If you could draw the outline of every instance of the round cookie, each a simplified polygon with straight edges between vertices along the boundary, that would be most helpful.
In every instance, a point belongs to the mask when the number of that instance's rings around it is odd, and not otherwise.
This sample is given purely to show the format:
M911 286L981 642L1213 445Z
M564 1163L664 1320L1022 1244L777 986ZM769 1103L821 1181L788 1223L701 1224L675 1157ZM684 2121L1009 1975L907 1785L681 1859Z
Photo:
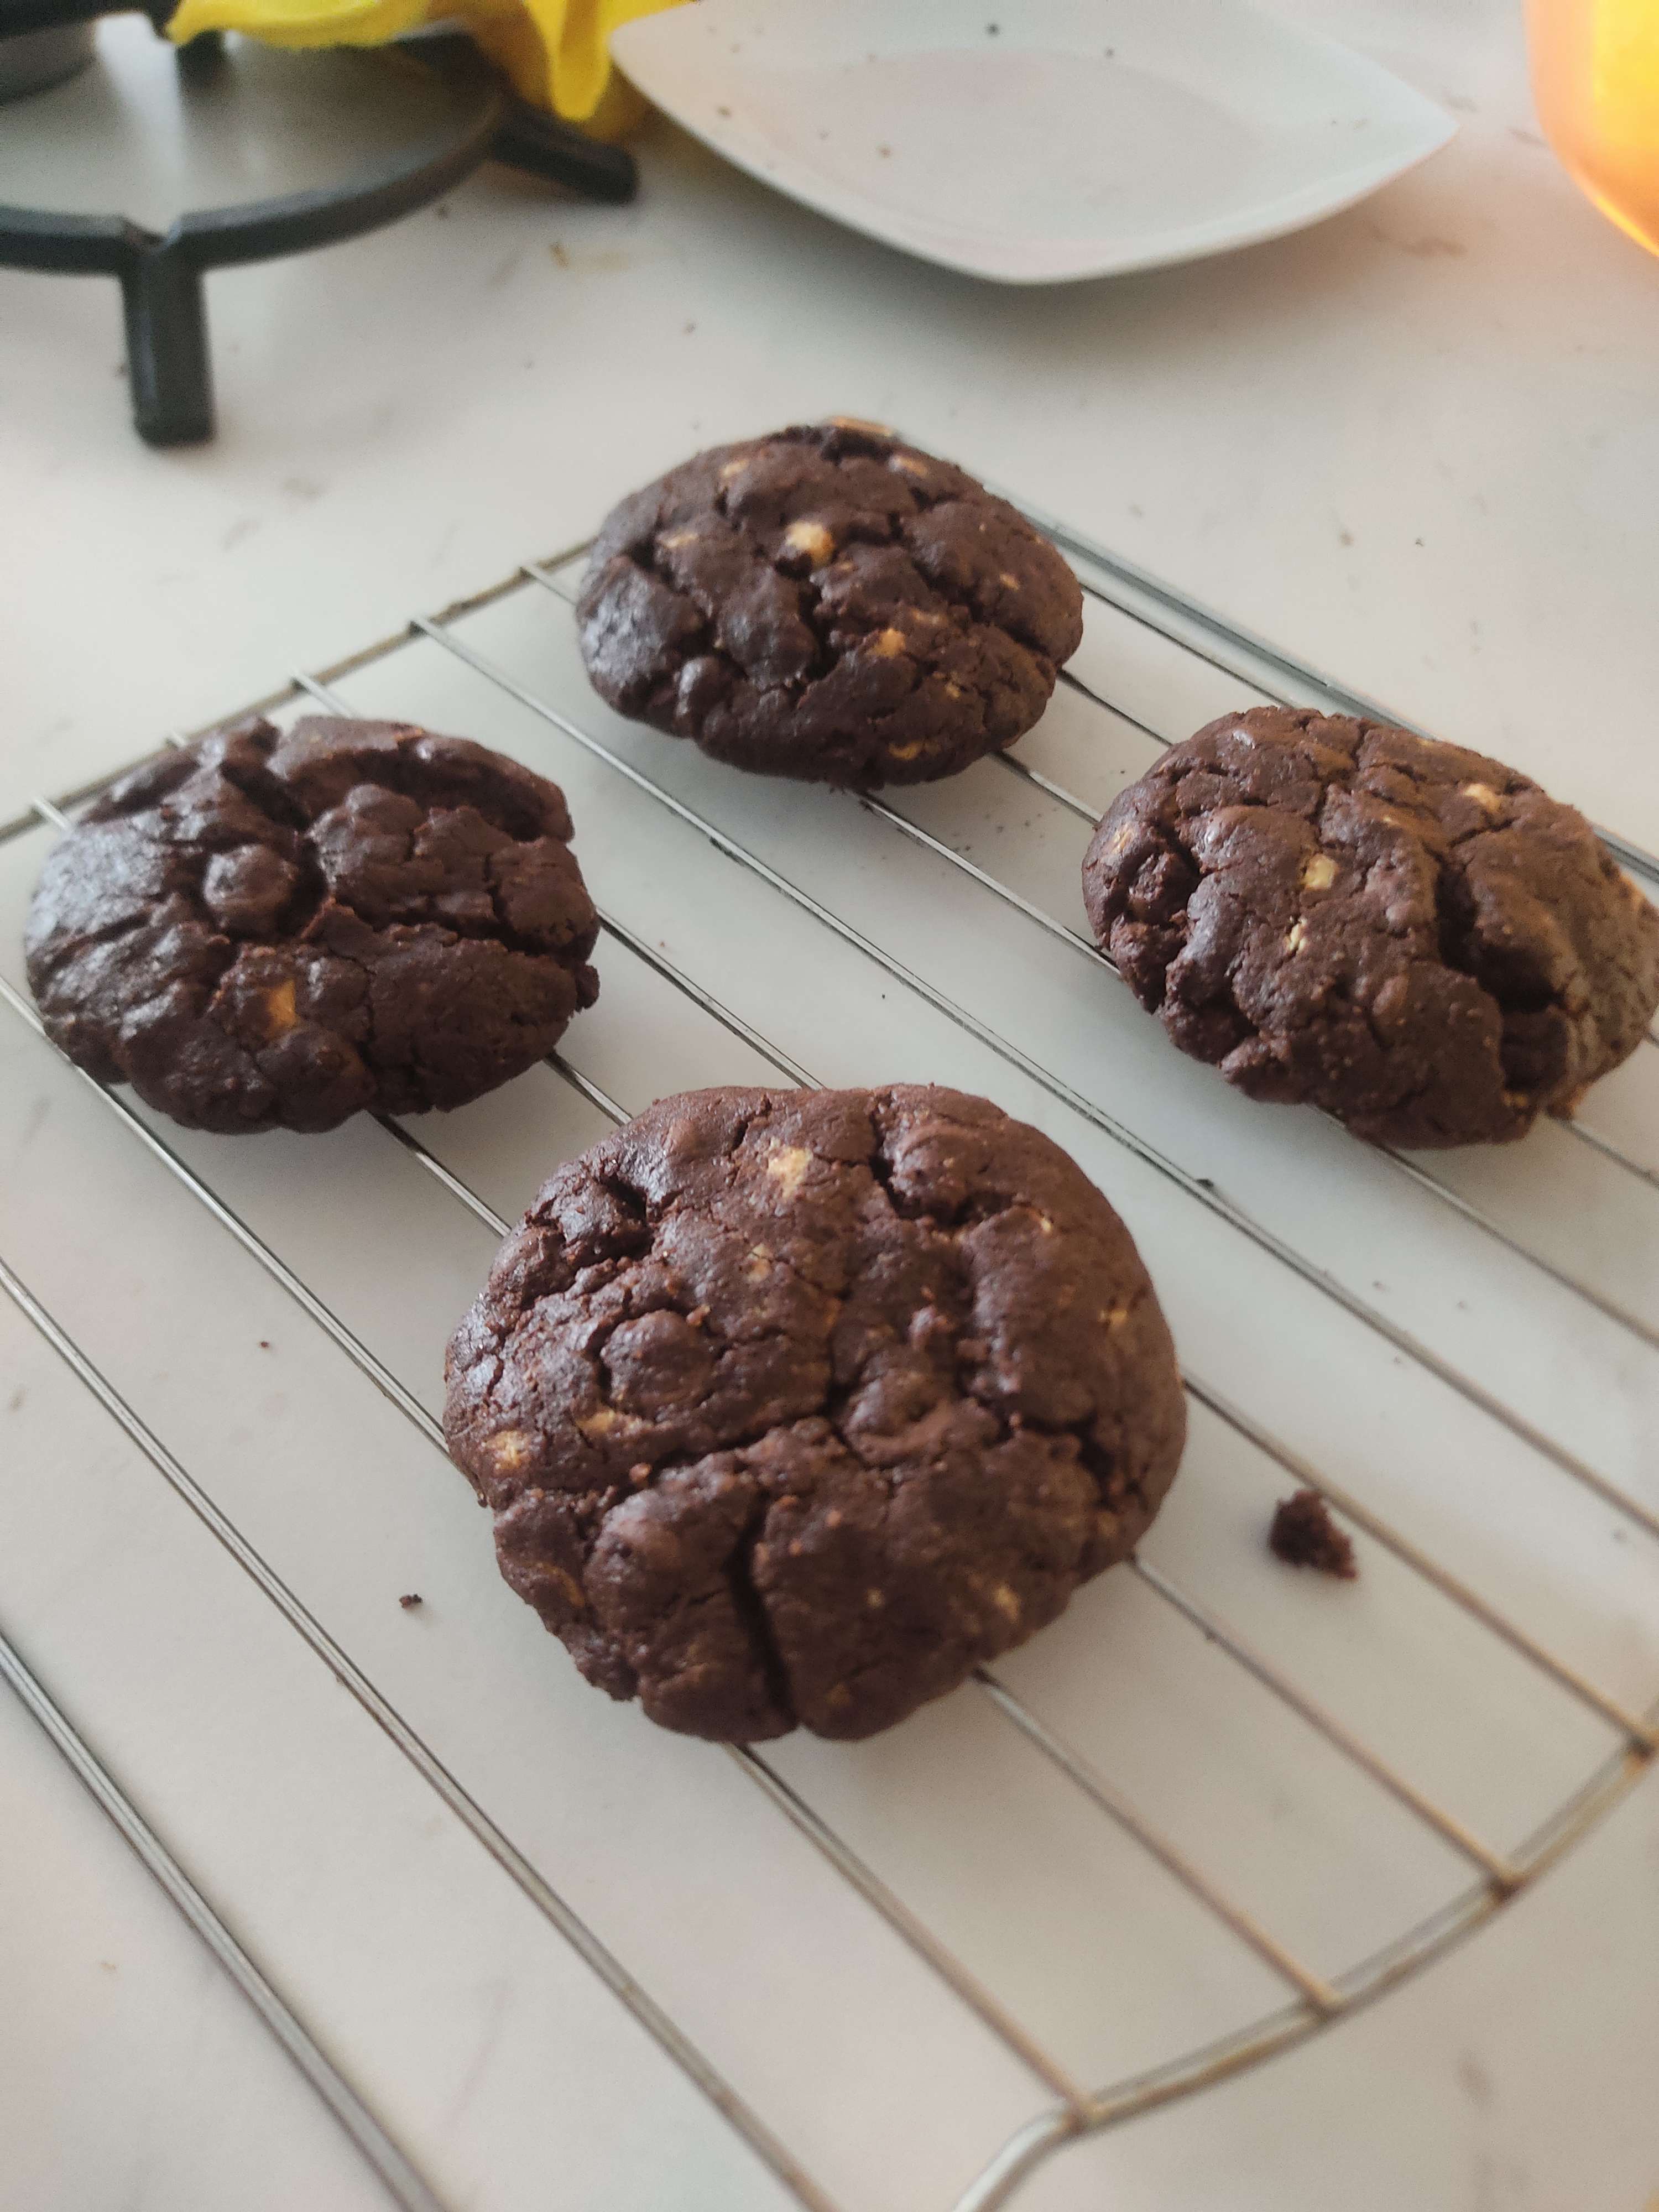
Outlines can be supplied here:
M674 1730L721 1740L755 1741L802 1725L828 1737L859 1738L891 1724L1056 1617L1079 1584L1131 1553L1173 1480L1185 1433L1184 1402L1168 1328L1133 1241L1108 1202L1055 1144L983 1100L941 1089L898 1086L872 1091L714 1090L665 1099L554 1176L501 1249L487 1285L449 1346L446 1427L452 1454L493 1514L501 1570L599 1686Z
M1095 933L1145 1006L1158 1012L1173 1041L1258 1099L1316 1103L1370 1141L1422 1148L1521 1138L1541 1112L1570 1116L1585 1088L1633 1051L1659 1000L1659 914L1620 872L1584 818L1516 772L1480 755L1385 725L1275 706L1222 717L1164 753L1150 772L1117 798L1099 826L1084 865L1084 897Z
M581 648L591 682L610 705L744 769L860 789L939 779L1010 743L1036 721L1082 633L1081 589L1066 561L1016 510L958 470L872 427L842 422L794 428L703 453L620 503L599 532L578 606Z
M504 1082L551 1051L575 1011L594 1001L597 918L568 844L572 823L557 787L481 745L401 725L313 718L285 734L257 720L159 757L112 787L52 850L35 890L27 931L27 975L50 1036L76 1063L104 1081L129 1080L143 1098L185 1126L226 1133L325 1129L368 1108L401 1113L459 1105Z

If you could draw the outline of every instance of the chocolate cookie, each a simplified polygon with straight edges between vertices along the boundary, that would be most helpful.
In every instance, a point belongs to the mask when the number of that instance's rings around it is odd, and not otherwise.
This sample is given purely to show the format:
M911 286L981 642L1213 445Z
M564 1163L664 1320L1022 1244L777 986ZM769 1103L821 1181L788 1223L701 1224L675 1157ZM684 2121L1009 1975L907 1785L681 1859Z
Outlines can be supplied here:
M394 724L312 718L285 735L258 720L155 759L109 789L50 854L33 896L27 934L27 974L50 1036L76 1062L105 1081L128 1080L145 1100L186 1126L227 1133L328 1129L364 1108L404 1112L459 1105L504 1082L551 1051L575 1010L594 1000L596 915L568 844L572 823L558 787L479 744Z
M556 1174L502 1248L486 1287L449 1347L446 1426L452 1453L492 1512L502 1574L568 1646L587 1679L672 1729L725 1741L773 1737L800 1724L828 1737L862 1737L894 1723L1058 1615L1078 1584L1127 1556L1151 1521L1175 1474L1184 1435L1184 1403L1167 1326L1132 1240L1105 1199L1052 1141L978 1097L902 1085L872 1091L714 1090L665 1099Z
M1174 1042L1259 1099L1314 1103L1374 1142L1431 1147L1521 1138L1541 1111L1568 1117L1587 1086L1632 1053L1659 1002L1659 914L1620 872L1583 817L1494 760L1385 725L1268 706L1220 718L1168 752L1112 804L1084 863L1084 899L1097 934L1145 1006L1158 1012Z
M833 422L708 450L620 503L599 533L578 607L581 647L590 679L609 704L740 769L858 788L939 779L1010 743L1036 721L1082 633L1080 587L1066 562L1017 511L956 468L869 426Z

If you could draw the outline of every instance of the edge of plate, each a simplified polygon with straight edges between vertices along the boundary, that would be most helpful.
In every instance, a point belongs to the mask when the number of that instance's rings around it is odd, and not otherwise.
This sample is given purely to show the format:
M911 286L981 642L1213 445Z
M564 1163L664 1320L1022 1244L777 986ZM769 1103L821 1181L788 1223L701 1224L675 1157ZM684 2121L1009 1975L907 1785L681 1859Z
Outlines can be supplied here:
M1305 193L1220 240L1190 236L1184 243L1151 244L1145 249L1080 259L1071 266L1025 272L992 265L972 255L898 236L865 210L864 197L812 192L741 150L702 121L662 106L659 111L727 164L820 217L909 258L985 282L1022 289L1087 282L1183 265L1288 236L1346 211L1443 150L1460 130L1456 117L1373 58L1323 33L1284 22L1244 0L1240 12L1258 16L1275 32L1319 50L1386 86L1389 97L1404 100L1420 119L1423 143L1401 155L1381 161L1334 199ZM618 26L607 41L611 59L647 100L659 105L629 67L629 49L672 45L688 35L689 10L672 7ZM718 7L718 0L702 0L702 6Z

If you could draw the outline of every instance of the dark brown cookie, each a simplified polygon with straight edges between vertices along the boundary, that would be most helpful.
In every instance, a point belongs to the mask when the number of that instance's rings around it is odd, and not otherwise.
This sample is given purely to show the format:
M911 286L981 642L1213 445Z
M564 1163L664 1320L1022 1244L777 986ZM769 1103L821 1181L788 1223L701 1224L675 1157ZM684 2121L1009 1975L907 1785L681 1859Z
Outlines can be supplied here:
M1096 933L1146 1007L1158 1012L1174 1042L1259 1099L1316 1103L1373 1142L1434 1147L1522 1137L1541 1112L1570 1116L1585 1088L1633 1051L1659 1000L1659 914L1622 875L1583 817L1494 760L1385 725L1267 706L1220 718L1168 752L1112 804L1084 863L1084 896Z
M1175 1475L1184 1434L1184 1403L1167 1326L1130 1236L1100 1193L1053 1142L979 1097L908 1085L867 1091L708 1091L666 1099L556 1173L502 1248L486 1287L449 1347L446 1425L452 1453L493 1513L502 1574L568 1646L589 1680L670 1728L719 1740L758 1740L803 1725L829 1737L861 1737L892 1723L1057 1616L1078 1584L1129 1553Z
M312 718L285 736L258 720L157 758L112 787L51 853L33 896L27 936L28 978L53 1041L100 1079L129 1081L144 1099L186 1126L232 1133L277 1127L322 1131L368 1108L402 1112L459 1105L501 1084L551 1051L575 1010L593 1002L596 916L569 847L571 820L557 787L481 745L400 725Z
M857 788L936 780L1011 742L1036 721L1082 633L1080 587L1066 562L1017 511L959 471L870 426L831 422L708 451L620 503L599 533L578 608L582 652L592 683L611 706L744 769Z

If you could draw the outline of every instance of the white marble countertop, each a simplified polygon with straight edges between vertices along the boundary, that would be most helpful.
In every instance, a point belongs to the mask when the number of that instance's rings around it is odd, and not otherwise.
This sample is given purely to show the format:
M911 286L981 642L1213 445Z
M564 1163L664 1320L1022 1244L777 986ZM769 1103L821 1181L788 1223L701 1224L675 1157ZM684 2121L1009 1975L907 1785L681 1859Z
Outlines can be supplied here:
M0 813L191 726L583 534L619 491L702 442L835 410L891 420L1425 726L1510 757L1650 848L1659 845L1653 580L1659 572L1659 266L1590 211L1537 139L1510 0L1301 0L1279 10L1352 39L1459 112L1460 137L1421 172L1305 235L1180 270L1043 293L1000 291L913 264L778 200L664 128L644 137L637 206L588 209L497 170L378 237L210 281L221 434L199 452L149 453L127 422L115 288L0 271L0 454L9 641ZM1659 1773L1529 1897L1427 1976L1284 2060L1072 2153L1019 2199L1037 2212L1093 2203L1204 2212L1650 2212L1659 2196L1651 2062L1659 2031ZM1 1695L0 2118L8 2205L22 2212L373 2203L377 2185L29 1725ZM0 1306L14 1443L0 1457L90 1452L71 1379ZM665 2203L643 2168L632 2197L577 2181L572 2205ZM128 23L105 33L140 87L155 67ZM17 1600L0 1563L0 1619Z

